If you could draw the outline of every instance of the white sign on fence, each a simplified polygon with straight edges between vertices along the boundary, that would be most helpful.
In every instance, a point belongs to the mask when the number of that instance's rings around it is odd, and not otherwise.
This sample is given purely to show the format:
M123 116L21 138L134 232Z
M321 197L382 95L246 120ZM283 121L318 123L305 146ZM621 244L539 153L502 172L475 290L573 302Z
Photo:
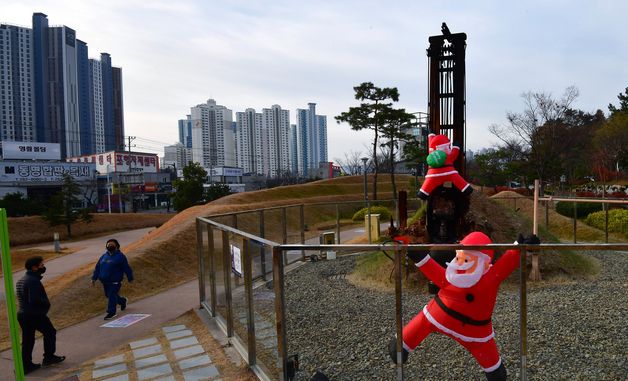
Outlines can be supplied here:
M231 249L232 259L232 269L235 274L241 277L243 273L242 270L241 252L239 247L232 245L230 245Z

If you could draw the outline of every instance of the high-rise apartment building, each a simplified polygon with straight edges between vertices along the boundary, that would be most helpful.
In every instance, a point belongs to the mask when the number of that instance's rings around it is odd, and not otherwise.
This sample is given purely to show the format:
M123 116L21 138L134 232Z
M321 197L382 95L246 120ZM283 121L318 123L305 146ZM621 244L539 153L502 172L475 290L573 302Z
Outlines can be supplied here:
M262 113L255 113L255 109L249 108L242 112L236 112L236 146L237 166L243 169L243 173L248 173L265 174L264 157L264 151L267 146L267 136L262 125Z
M297 128L296 124L290 124L289 145L290 169L290 170L293 175L298 173L298 151Z
M298 172L300 176L307 177L314 176L321 162L327 162L327 131L326 116L316 115L316 103L308 103L308 109L297 109L296 127L297 131L297 152Z
M205 103L191 108L192 131L192 152L193 161L199 163L205 168L210 170L214 167L221 166L236 166L236 160L235 138L232 126L233 116L231 110L221 105L217 105L215 100L210 99Z
M111 57L105 52L96 66L88 57L88 47L86 42L77 39L75 31L67 26L49 26L47 16L42 13L33 13L31 28L0 24L0 126L0 138L4 140L31 141L61 143L61 158L97 153L124 147L124 131L122 99L122 70L111 66Z
M179 142L188 148L192 148L192 124L191 115L186 115L186 119L182 119L178 120Z
M36 139L36 116L33 96L34 88L33 67L32 62L33 38L32 29L17 26L0 24L0 140L32 141Z
M262 120L263 130L267 137L266 142L266 149L264 153L265 174L271 177L279 177L287 175L290 171L290 166L291 158L289 152L290 122L288 110L284 110L278 105L273 105L270 109L266 108L262 110Z

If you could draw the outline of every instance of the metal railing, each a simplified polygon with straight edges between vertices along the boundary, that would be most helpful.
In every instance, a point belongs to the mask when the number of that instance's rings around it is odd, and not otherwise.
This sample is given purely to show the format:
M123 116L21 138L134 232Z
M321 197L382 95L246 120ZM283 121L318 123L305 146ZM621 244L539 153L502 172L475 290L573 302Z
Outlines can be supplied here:
M515 249L520 251L519 284L519 324L520 380L526 380L528 347L527 332L527 284L525 251L531 249L536 251L553 250L628 250L628 244L553 244L531 245L497 244L476 246L448 245L339 245L283 244L257 236L207 218L197 218L197 244L199 263L199 286L201 306L213 317L254 372L262 380L288 380L288 373L293 364L288 354L288 335L287 318L290 312L286 306L286 274L304 264L305 252L318 252L322 250L335 250L339 257L350 255L364 255L377 251L385 250L394 252L395 309L394 313L395 329L389 333L397 337L397 359L401 358L403 320L402 309L402 268L406 249L444 250L469 249ZM404 365L397 360L395 380L404 380ZM272 252L272 270L268 270L264 252Z

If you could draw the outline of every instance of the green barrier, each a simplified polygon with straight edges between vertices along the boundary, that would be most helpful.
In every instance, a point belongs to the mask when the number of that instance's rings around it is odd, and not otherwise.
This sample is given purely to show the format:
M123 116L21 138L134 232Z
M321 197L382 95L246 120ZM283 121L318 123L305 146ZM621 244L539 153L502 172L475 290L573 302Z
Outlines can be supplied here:
M7 214L5 209L0 208L0 238L1 250L2 268L4 279L7 310L8 317L12 351L15 370L15 379L18 381L24 381L23 363L21 353L21 347L19 337L19 327L17 319L15 295L13 285L13 280L11 262L9 239Z

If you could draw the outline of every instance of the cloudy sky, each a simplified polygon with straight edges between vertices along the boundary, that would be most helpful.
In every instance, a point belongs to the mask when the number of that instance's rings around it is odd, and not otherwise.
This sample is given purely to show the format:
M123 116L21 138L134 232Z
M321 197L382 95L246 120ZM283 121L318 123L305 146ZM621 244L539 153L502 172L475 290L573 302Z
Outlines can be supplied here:
M573 0L432 2L422 1L230 1L114 0L56 1L7 0L0 5L0 22L30 26L33 11L47 14L51 25L63 24L76 29L78 38L88 43L91 58L104 51L111 54L114 65L123 67L125 120L126 134L138 136L138 149L150 150L178 140L177 121L188 113L190 107L212 98L236 112L251 107L259 109L276 104L290 110L293 123L296 108L305 108L308 102L316 102L318 114L328 115L329 158L341 158L350 150L363 152L373 136L367 132L354 132L346 125L337 125L332 118L355 104L352 87L368 80L381 87L397 87L400 92L399 106L413 112L427 110L427 60L425 52L430 35L440 34L440 24L445 21L453 33L467 32L467 148L474 149L488 147L497 140L488 133L489 124L505 122L505 112L522 110L520 94L529 90L550 92L558 96L570 85L578 87L581 94L574 106L587 111L604 110L628 84L628 22L628 1L577 1Z

